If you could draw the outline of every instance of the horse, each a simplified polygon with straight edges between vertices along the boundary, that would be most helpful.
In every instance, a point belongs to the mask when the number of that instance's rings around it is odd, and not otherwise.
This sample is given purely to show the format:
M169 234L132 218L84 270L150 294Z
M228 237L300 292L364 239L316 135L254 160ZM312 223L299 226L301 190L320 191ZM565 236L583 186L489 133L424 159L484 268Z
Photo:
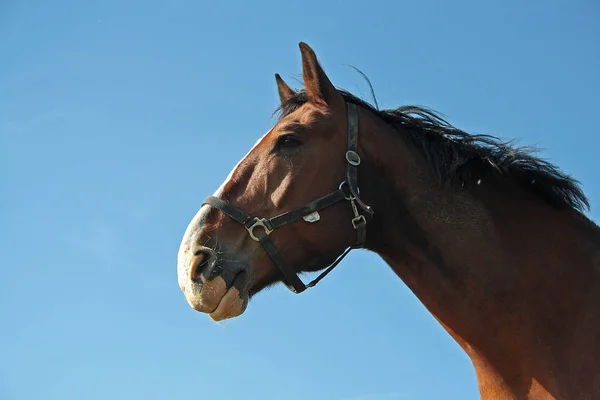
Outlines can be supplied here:
M410 106L381 110L332 84L309 44L299 43L304 89L294 90L275 73L280 104L276 123L243 157L212 196L207 197L185 230L177 256L178 283L190 307L217 321L236 317L245 312L249 299L268 286L281 282L296 295L314 286L352 250L363 249L379 254L472 360L481 399L600 399L600 228L584 214L590 206L579 182L527 148L517 147L494 136L469 134L453 126L429 108ZM305 284L298 274L323 271L314 281Z

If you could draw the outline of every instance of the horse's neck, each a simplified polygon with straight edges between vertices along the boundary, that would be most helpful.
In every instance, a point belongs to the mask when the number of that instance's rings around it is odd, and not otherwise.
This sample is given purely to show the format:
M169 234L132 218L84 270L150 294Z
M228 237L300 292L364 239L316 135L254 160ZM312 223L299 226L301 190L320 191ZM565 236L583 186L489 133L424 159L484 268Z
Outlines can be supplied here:
M559 212L543 204L526 193L517 194L493 193L482 184L483 195L476 200L459 190L442 193L428 177L423 163L396 143L385 143L385 136L380 135L365 144L366 151L377 151L378 160L373 167L379 174L370 184L380 193L373 198L376 215L381 216L372 229L377 229L369 246L384 258L398 275L471 357L476 369L483 398L523 398L526 394L537 395L546 392L556 395L565 389L563 377L576 375L584 355L572 353L584 351L580 343L596 346L588 352L598 352L599 308L589 308L600 292L598 261L593 259L599 250L583 236L579 223L565 212ZM585 329L593 331L580 340L573 337ZM514 196L523 197L523 203L514 200Z

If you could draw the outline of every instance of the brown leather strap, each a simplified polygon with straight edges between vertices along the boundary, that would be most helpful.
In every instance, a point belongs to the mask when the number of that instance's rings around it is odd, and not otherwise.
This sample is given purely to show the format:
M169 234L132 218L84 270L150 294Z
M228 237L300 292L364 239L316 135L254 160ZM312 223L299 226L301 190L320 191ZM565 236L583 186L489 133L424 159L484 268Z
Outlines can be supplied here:
M346 178L351 194L354 198L358 206L364 210L367 214L366 218L371 219L373 215L373 210L360 199L360 192L358 184L358 167L361 163L362 160L358 154L358 135L359 131L358 110L356 105L352 103L347 103L348 133L348 150L346 154L347 165L346 168Z
M346 168L346 178L350 191L354 197L358 197L358 166L362 162L358 153L358 113L357 106L352 103L347 103L347 117L348 131L346 159L347 163Z
M250 218L251 217L238 208L232 205L226 201L214 196L208 196L205 200L202 205L206 204L218 209L239 223L245 225Z
M340 189L339 189L327 195L315 200L304 206L295 209L270 219L271 225L276 228L301 219L310 214L330 206L345 199L345 193Z
M307 288L293 269L287 262L279 250L268 235L264 234L260 239L260 242L275 264L284 275L284 279L283 283L292 291L297 294L303 292Z

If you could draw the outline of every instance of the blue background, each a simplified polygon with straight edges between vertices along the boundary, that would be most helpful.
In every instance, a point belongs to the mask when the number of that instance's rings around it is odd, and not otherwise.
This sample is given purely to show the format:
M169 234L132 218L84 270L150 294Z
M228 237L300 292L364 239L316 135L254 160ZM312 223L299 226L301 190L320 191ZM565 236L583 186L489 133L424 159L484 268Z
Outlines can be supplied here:
M273 73L278 72L296 88L301 71L298 41L310 43L334 84L371 100L365 82L348 64L358 67L371 78L381 108L414 103L434 108L463 130L520 138L520 143L543 146L543 155L582 181L597 221L600 203L598 111L600 107L600 4L596 1L396 1L210 2L188 1L0 1L0 268L0 399L326 399L331 400L478 399L476 383L470 360L377 255L356 251L318 287L296 297L280 285L254 298L243 317L217 324L188 307L176 281L176 253L185 228L207 194L211 194L250 147L274 122L270 115L279 103Z

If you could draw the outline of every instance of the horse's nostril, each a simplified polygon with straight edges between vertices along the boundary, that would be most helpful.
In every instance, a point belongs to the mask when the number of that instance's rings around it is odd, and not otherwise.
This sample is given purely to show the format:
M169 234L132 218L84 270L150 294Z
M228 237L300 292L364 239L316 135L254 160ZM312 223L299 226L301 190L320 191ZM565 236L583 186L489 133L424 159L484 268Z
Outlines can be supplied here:
M208 249L201 248L194 251L194 256L189 272L191 281L200 281L202 272L208 264L212 256L212 252Z

